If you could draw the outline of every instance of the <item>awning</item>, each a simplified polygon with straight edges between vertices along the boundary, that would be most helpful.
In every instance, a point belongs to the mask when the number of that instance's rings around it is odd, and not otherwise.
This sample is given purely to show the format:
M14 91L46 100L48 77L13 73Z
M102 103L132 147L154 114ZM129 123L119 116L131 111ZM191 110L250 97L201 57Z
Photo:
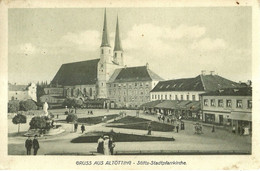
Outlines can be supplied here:
M163 100L155 100L157 101L153 101L145 103L140 106L140 108L146 107L147 108L153 108L157 105L163 102Z
M230 119L235 120L251 121L252 121L252 113L250 112L246 113L240 112L231 112Z

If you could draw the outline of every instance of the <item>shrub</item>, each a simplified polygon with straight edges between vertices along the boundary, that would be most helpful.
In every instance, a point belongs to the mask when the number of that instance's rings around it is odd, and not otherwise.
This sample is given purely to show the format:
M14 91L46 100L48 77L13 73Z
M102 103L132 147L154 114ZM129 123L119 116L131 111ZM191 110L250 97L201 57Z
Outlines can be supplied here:
M42 129L46 128L47 122L47 118L38 116L34 117L33 117L30 122L29 125L30 123L30 129Z
M37 107L34 101L32 100L28 100L24 101L20 101L20 110L25 111L32 110L36 110L37 108Z
M19 105L19 101L17 100L11 100L13 101L9 101L8 104L8 113L17 113L19 111L19 107L20 107Z
M18 123L18 134L20 131L20 124L26 123L27 120L25 115L19 114L17 114L12 120L13 123L17 125Z
M67 123L72 122L78 121L76 120L78 119L77 115L73 114L69 114L66 118Z
M68 106L66 107L71 108L72 106L78 108L82 106L83 105L83 101L80 99L71 98L67 98L67 100L66 98L62 104L63 107Z
M65 111L65 115L68 115L68 111Z

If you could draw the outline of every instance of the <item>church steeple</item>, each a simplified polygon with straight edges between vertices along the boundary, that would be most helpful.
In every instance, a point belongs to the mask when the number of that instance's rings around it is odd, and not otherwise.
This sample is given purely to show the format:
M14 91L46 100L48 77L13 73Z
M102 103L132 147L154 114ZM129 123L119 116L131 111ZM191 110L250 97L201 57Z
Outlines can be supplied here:
M107 28L106 15L106 10L105 8L104 19L103 31L102 40L101 47L110 47L109 40L108 32Z
M119 28L118 15L117 17L116 32L115 38L114 51L123 51L121 44L120 33L119 32Z
M121 43L119 28L119 24L118 15L117 17L116 32L115 38L114 51L114 62L121 66L124 66L124 62L123 51Z

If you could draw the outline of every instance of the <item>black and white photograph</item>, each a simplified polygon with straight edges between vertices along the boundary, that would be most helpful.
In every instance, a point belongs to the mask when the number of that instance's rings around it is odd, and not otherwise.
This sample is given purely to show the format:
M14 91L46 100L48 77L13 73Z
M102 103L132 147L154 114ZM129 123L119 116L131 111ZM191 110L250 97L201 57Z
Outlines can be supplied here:
M104 168L110 158L143 157L143 160L134 161L128 160L110 161L110 165L126 165L130 166L163 165L170 167L174 165L187 165L185 157L195 158L202 156L210 158L214 156L234 158L242 156L248 159L256 152L254 148L254 124L260 123L252 118L259 113L254 113L253 90L258 91L253 85L259 81L253 73L253 6L234 1L232 6L128 6L122 7L105 4L101 6L40 8L31 7L21 8L7 8L7 51L6 64L8 69L6 75L6 97L1 114L5 115L6 139L7 157L42 157L42 159L50 157L80 157L80 160L75 159L74 165L100 165ZM240 169L239 163L221 169ZM153 157L167 157L163 160L145 161ZM259 166L259 160L253 159L255 163ZM185 159L177 158L181 156Z

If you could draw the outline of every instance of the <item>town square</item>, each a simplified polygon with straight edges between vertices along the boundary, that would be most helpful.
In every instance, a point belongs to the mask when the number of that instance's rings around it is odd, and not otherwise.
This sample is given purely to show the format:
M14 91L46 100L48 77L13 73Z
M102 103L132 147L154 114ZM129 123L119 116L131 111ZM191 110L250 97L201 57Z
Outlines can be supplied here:
M9 9L8 94L8 155L68 155L77 156L93 155L98 156L111 155L252 155L252 115L251 30L251 8L247 7L236 8L232 7L222 8L212 8L208 9L204 8L142 8L138 9L132 8L54 9ZM227 26L222 29L221 25Z

